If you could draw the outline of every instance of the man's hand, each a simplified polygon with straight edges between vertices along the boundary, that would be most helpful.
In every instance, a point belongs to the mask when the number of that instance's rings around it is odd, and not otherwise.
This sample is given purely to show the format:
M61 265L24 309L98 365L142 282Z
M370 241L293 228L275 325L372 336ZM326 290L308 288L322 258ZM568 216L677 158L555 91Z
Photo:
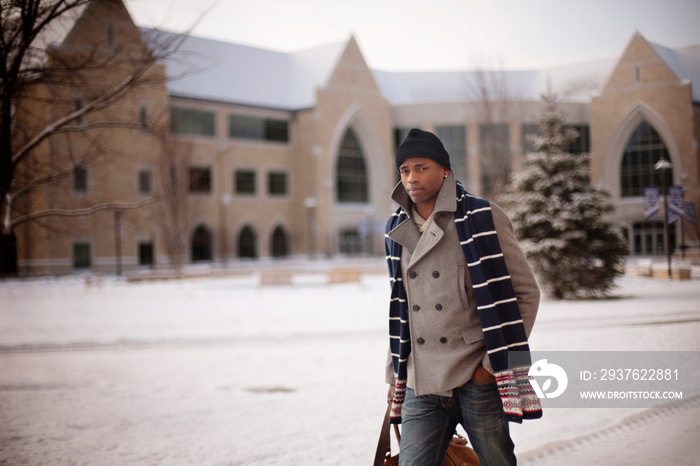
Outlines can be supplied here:
M479 365L474 372L471 378L471 380L477 383L485 384L494 383L496 378L487 370L480 364Z
M395 386L393 385L389 385L389 388L387 396L387 403L389 404L393 401L395 389Z

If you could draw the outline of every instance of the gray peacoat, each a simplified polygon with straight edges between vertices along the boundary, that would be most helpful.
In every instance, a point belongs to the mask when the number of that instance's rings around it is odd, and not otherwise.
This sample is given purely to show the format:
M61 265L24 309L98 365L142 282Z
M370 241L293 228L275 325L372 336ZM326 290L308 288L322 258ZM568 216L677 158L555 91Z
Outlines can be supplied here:
M454 220L457 205L454 173L450 172L439 191L434 211L422 235L412 217L411 200L400 182L392 192L392 199L405 209L409 217L387 235L403 246L401 260L403 281L408 300L411 347L407 368L407 385L415 391L417 396L429 394L451 396L452 390L468 381L480 362L488 370L492 372L490 363L486 354L483 334L465 258L460 245ZM495 228L515 292L527 336L531 332L539 304L540 294L535 278L515 238L511 222L501 208L491 202ZM387 360L386 383L395 383L390 353Z

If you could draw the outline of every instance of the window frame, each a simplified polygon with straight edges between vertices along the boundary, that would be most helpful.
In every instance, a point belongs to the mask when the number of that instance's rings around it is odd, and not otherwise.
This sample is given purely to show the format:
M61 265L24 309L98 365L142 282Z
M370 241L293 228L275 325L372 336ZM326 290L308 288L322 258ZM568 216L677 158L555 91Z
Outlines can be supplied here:
M74 194L87 194L89 189L89 172L87 168L83 165L75 165L72 178L72 190Z
M337 159L335 163L335 202L342 205L355 204L365 205L370 203L370 185L369 172L365 154L359 139L352 128L348 128L345 133L340 143Z
M73 270L84 270L91 269L93 261L92 252L92 245L90 241L74 241L72 244L72 264ZM84 251L79 251L78 248L84 248Z
M212 110L208 110L174 106L170 108L170 126L172 133L178 136L186 136L205 137L212 138L216 136L216 113Z
M242 196L255 196L257 193L257 172L253 169L245 169L241 168L239 169L235 169L233 175L233 190L234 194ZM245 175L250 175L251 179L246 180L239 178ZM253 187L247 190L241 189L248 185Z
M272 118L260 117L234 113L228 114L228 138L286 144L290 142L290 136L289 121L281 118Z
M267 174L267 195L273 197L284 197L288 196L290 191L289 182L289 176L288 172L280 170L270 170ZM283 189L279 190L280 184Z
M188 169L188 194L210 195L213 191L213 179L211 166L190 166ZM199 174L195 173L197 171L201 172Z
M152 194L153 190L152 186L153 182L153 174L152 170L148 169L140 169L137 173L137 190L139 194L144 195L148 195Z

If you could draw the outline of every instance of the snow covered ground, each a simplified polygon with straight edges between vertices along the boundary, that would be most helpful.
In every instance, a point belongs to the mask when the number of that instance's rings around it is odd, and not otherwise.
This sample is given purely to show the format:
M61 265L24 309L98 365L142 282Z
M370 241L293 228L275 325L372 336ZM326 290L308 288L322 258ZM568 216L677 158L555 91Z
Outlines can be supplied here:
M360 465L371 464L385 407L386 386L382 380L386 353L387 279L380 265L377 273L364 274L360 283L326 285L322 272L295 276L295 286L260 287L258 275L131 283L107 277L101 287L86 289L83 280L75 277L0 282L0 465ZM511 426L521 464L554 465L697 464L700 453L700 402L697 394L684 394L684 400L656 408L559 408L546 410L542 419ZM619 299L570 302L543 301L531 340L534 351L700 351L700 280L679 282L625 277L620 282Z

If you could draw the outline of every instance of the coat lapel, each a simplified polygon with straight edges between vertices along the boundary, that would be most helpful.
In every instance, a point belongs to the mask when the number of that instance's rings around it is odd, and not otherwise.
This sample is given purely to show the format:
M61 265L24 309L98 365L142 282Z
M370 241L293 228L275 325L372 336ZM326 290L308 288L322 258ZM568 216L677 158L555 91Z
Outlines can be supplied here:
M392 192L392 199L400 205L407 213L409 217L395 228L388 234L389 238L400 244L411 252L411 259L407 267L412 266L423 258L436 246L444 236L443 225L439 225L434 215L422 235L412 218L410 218L411 208L411 201L400 181ZM434 213L443 212L455 213L456 207L456 188L454 174L451 170L449 175L444 181L437 198Z
M444 231L440 228L434 220L431 220L426 229L421 236L411 257L408 268L412 267L424 257L433 249L437 246L444 235Z

